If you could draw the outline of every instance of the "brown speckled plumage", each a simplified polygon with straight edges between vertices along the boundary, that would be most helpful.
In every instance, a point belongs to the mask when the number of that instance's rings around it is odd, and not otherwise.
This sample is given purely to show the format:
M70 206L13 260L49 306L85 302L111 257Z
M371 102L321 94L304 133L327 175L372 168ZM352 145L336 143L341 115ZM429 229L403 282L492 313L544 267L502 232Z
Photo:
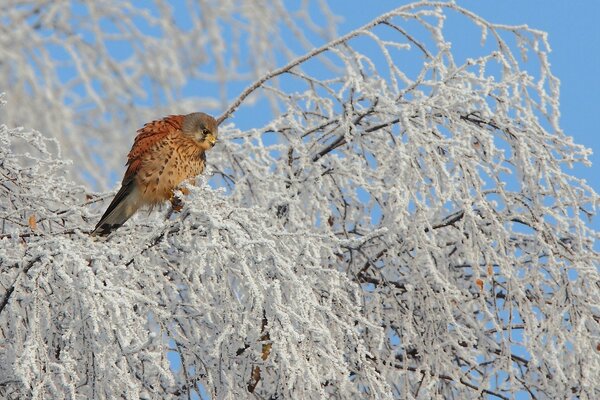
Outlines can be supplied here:
M92 234L97 235L106 235L119 227L134 214L137 209L145 205L154 206L172 198L173 192L183 181L192 179L203 172L206 158L205 152L215 144L218 127L213 117L203 113L195 113L186 115L172 115L160 120L148 123L139 130L128 156L127 167L121 188L111 203Z

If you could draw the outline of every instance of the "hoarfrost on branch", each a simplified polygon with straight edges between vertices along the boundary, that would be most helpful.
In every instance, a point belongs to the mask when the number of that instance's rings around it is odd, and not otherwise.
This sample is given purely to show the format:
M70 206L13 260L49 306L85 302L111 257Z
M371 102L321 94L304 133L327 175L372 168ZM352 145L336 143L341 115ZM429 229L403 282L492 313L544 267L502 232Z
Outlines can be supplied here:
M535 398L598 398L600 329L598 255L592 247L598 235L586 222L595 215L598 196L585 182L565 172L574 163L588 163L588 150L574 143L559 127L559 83L549 70L546 34L529 28L493 24L452 3L424 1L399 8L338 39L312 24L309 5L294 14L275 1L259 9L205 1L191 10L192 30L210 51L203 52L172 23L169 4L157 0L153 11L109 2L88 4L86 16L93 22L86 27L79 25L77 1L69 14L48 2L36 7L13 1L0 7L9 25L1 26L4 51L0 69L16 78L3 97L4 121L0 128L0 394L4 398L189 398L195 392L211 398L278 398L512 398L521 392ZM180 214L165 209L139 215L104 242L87 235L112 193L98 194L85 189L119 166L136 126L172 107L175 100L183 107L222 107L220 143L209 155L211 178L200 177ZM267 23L281 17L292 23L299 17L328 43L313 49L300 25L291 28L307 55L295 57L280 37L266 54L278 26ZM272 119L247 131L235 127L237 107L250 107L249 97L268 100ZM191 79L218 82L219 95L182 102L180 89ZM48 46L59 39L78 77L64 85ZM161 95L152 112L135 104L144 76ZM109 39L135 43L133 54L119 64L106 49ZM252 49L225 49L223 26L230 26L235 37L251 34ZM253 82L236 100L224 101L228 81ZM449 41L447 27L456 22L475 33ZM158 27L161 35L138 28L141 20ZM102 24L103 17L116 23L115 33ZM214 60L214 74L204 71L208 59ZM246 64L245 51L261 56ZM286 59L283 67L275 68L275 59ZM6 39L23 46L8 49ZM323 5L328 21L336 20Z

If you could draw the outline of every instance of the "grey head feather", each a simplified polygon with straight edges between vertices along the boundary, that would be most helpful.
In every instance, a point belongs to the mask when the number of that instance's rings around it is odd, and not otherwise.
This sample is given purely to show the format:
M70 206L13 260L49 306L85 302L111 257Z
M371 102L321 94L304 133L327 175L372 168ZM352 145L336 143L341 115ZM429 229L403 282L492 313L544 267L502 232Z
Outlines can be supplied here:
M216 136L217 132L217 123L215 119L211 116L205 113L199 112L189 114L185 115L182 125L182 132L189 134L193 134L197 132L201 132L202 130L207 129Z

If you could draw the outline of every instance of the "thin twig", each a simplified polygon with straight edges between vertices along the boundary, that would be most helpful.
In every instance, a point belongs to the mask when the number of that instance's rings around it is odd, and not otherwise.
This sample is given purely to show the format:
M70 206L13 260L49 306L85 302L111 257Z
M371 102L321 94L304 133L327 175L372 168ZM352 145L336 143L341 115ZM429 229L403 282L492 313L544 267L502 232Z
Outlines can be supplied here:
M7 290L0 303L0 312L1 314L8 303L10 297L14 291L17 281L21 274L27 274L34 264L40 260L42 256L37 256L26 265L23 270L17 276L8 290Z
M270 72L264 75L259 79L245 89L236 99L222 115L217 118L217 122L219 125L233 114L246 98L266 82L289 71L295 67L316 56L322 53L348 41L353 38L358 36L378 25L397 15L406 7L401 7L385 14L375 19L359 28L354 30L347 34L329 42L324 45L309 52L293 60L286 65Z

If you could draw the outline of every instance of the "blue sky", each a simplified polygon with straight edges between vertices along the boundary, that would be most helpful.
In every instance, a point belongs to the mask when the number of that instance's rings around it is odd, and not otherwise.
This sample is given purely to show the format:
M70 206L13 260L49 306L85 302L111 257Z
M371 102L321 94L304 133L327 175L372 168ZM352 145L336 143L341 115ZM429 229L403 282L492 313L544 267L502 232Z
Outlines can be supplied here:
M594 115L599 112L600 102L600 24L598 20L600 16L600 0L576 0L572 1L554 0L456 0L457 4L472 11L491 22L512 25L526 24L533 28L548 32L552 51L549 58L554 75L561 80L561 125L566 134L573 136L576 142L594 150L592 157L593 169L580 166L574 168L573 174L588 181L596 192L600 192L600 180L596 171L600 162L600 134L597 130ZM328 0L328 4L335 13L345 18L339 29L339 33L345 33L367 22L385 12L413 1L381 0L368 2L353 0Z

